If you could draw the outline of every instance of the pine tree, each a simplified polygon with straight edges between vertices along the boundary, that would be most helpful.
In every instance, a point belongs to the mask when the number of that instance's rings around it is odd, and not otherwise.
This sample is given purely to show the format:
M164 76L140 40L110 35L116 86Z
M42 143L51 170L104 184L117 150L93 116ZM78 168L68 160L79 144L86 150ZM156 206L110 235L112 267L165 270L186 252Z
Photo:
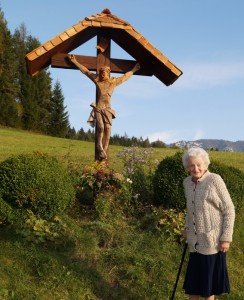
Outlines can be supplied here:
M93 142L95 141L95 134L94 129L92 130L89 128L86 135L86 141Z
M78 129L77 135L77 139L80 140L85 141L86 139L86 134L83 128L81 127L79 131Z
M73 126L72 128L70 127L67 134L66 133L66 138L71 139L77 139L77 134L75 129Z
M17 97L19 87L18 82L18 78L16 58L14 54L13 42L11 34L7 27L7 23L4 17L4 13L0 10L0 124L7 126L17 127L19 124L18 106Z
M54 136L61 137L66 137L70 129L69 118L68 112L66 110L66 106L64 106L64 98L61 87L59 81L57 81L54 86L53 93L53 97L52 95L51 99L50 118L48 130L48 133Z
M52 93L51 86L51 78L49 72L45 71L41 71L40 73L33 77L27 74L26 66L25 61L25 55L40 45L38 39L34 38L30 35L27 34L26 26L23 23L19 28L15 30L14 37L15 51L16 59L18 63L19 80L20 90L18 97L21 108L21 114L22 128L30 130L34 130L46 133L49 123L49 119L50 101Z

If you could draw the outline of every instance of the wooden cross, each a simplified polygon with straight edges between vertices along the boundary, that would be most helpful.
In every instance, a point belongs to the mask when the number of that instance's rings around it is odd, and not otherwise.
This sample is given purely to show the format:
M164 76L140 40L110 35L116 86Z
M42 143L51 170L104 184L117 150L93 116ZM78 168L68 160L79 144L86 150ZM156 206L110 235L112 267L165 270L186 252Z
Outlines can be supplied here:
M110 55L111 55L111 40L107 35L106 37L106 32L101 32L97 36L97 55L96 57L77 55L75 55L76 60L82 65L86 67L90 71L95 71L98 75L100 69L105 66L109 67L112 73L120 73L125 74L133 69L137 62L132 60L112 59ZM51 66L56 68L77 69L77 67L72 63L70 61L67 54L55 54L52 58ZM96 123L95 132L95 160L106 160L107 164L109 161L109 149L106 146L105 155L101 155L101 148L99 145L99 129ZM152 71L145 69L138 70L136 74L143 75L152 76ZM103 144L106 144L106 139L110 139L110 135L108 138L105 131L103 137ZM96 87L96 105L98 102L98 91Z
M162 53L157 49L143 36L127 22L111 14L110 9L105 9L99 14L93 15L82 20L78 23L63 32L27 54L25 58L28 73L33 76L50 65L56 68L76 69L77 67L69 60L69 53L92 38L97 36L97 53L96 57L75 55L77 62L84 66L90 71L98 73L101 67L108 66L112 73L118 73L125 74L134 68L137 60L140 64L141 68L135 73L138 75L155 76L167 86L172 84L184 73L175 65ZM124 60L111 58L111 39L136 60ZM101 159L96 149L95 152L95 159ZM97 135L95 138L95 149L97 148ZM109 153L106 153L106 159L108 162ZM98 90L96 90L96 103L97 101Z

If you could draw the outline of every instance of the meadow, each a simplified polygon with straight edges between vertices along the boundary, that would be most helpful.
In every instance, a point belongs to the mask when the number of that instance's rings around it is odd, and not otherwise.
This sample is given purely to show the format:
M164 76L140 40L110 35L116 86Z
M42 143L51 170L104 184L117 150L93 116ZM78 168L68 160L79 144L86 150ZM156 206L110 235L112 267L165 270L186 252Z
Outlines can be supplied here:
M74 208L69 214L61 216L64 233L56 242L39 243L31 238L27 239L18 233L18 228L0 225L0 299L44 300L48 299L61 300L121 300L166 300L170 298L175 281L183 249L183 244L173 241L166 235L158 231L153 221L146 214L141 218L123 219L113 224L109 223L103 223L96 219L93 210L88 207ZM46 153L56 157L67 167L71 164L80 165L91 164L94 160L94 143L62 139L4 127L0 127L0 162L13 155L36 152ZM229 275L231 283L231 294L215 298L220 299L240 300L244 299L244 285L243 264L244 260L243 207L237 214L234 236L234 241L228 254ZM232 166L244 171L244 153L234 153L215 151L210 151L210 158L218 160L227 165ZM110 166L120 173L122 169L122 163L115 155L124 147L110 146ZM155 149L154 156L159 160L175 154L179 149ZM183 278L186 265L185 261L179 283L175 300L184 300L188 299L182 290Z
M94 143L68 139L56 138L22 130L18 130L4 127L0 127L0 162L12 155L16 155L22 153L30 153L35 151L39 151L56 157L65 163L71 161L75 163L84 165L92 163L94 160ZM244 171L244 152L231 152L209 151L210 159L215 159L226 165L235 167L243 171ZM110 145L110 167L120 171L122 167L121 162L116 158L116 154L124 147ZM167 156L173 155L180 150L168 148L156 148L153 155L159 160L161 160Z

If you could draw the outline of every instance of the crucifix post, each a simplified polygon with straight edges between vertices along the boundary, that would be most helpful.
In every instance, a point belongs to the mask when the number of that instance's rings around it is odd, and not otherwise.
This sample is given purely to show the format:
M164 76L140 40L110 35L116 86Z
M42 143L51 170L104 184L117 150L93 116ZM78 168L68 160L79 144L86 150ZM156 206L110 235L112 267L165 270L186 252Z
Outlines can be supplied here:
M111 39L107 37L106 36L105 34L101 32L97 36L97 74L99 74L100 69L105 66L110 67L111 44ZM99 130L101 130L98 126L97 122L96 124L95 131L95 160L101 160L99 148ZM110 139L111 132L111 128L107 128L107 130L103 130L102 144L104 145L105 141ZM99 94L98 87L96 87L96 104L98 107L98 100ZM108 164L109 160L109 146L106 150L106 161ZM105 123L104 126L106 126Z

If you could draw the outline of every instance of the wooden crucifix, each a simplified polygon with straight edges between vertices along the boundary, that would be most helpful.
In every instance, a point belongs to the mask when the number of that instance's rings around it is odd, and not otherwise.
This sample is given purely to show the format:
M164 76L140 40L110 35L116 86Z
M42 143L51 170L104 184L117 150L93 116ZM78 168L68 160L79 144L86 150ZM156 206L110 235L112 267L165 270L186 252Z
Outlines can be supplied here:
M91 79L96 84L96 102L92 103L92 111L89 120L90 124L95 126L95 160L106 160L108 163L109 155L109 141L111 133L111 129L112 119L116 116L110 104L113 89L134 74L138 75L155 76L167 86L171 85L184 73L163 54L157 49L141 34L127 22L111 14L110 9L104 9L101 13L87 17L32 51L25 56L26 62L27 70L30 75L34 76L50 65L55 68L78 69ZM69 54L75 49L97 35L97 53L96 57ZM111 39L135 59L133 60L115 59L110 57L111 47ZM110 77L110 72L124 74L119 77Z
M134 66L129 72L124 70L125 74L119 77L110 77L110 72L114 72L110 62L111 43L110 39L102 35L98 35L97 52L97 63L96 61L97 74L92 73L89 69L79 62L79 56L71 55L68 56L69 60L84 74L96 84L96 102L91 103L92 110L88 122L93 127L95 127L95 160L106 160L108 163L109 155L109 144L111 133L112 119L115 119L115 112L111 106L111 97L114 89L132 76L136 72L140 69L140 64L136 62Z

